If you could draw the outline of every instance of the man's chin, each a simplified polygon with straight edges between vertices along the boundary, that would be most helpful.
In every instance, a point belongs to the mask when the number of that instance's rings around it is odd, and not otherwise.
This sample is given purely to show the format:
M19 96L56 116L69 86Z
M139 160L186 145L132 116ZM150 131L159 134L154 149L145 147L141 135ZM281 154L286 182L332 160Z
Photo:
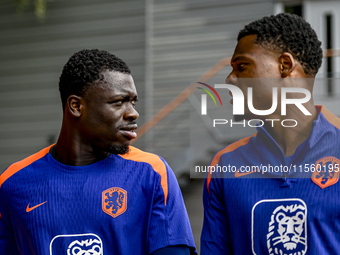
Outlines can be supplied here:
M108 152L112 154L125 154L129 152L129 145L115 145L111 146L111 147L107 149L107 153Z

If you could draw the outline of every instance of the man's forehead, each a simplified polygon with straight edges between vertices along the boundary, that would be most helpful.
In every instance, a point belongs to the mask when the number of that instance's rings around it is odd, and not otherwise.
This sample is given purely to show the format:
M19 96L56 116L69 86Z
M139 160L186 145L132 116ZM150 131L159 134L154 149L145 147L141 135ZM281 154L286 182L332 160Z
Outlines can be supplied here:
M232 58L232 62L234 62L237 60L247 59L251 59L256 60L257 55L265 55L269 54L270 56L273 52L269 50L264 48L260 45L256 43L255 42L257 36L255 35L249 35L240 39L237 45L236 45L234 53Z
M105 83L109 83L115 85L123 85L127 83L133 83L133 79L131 75L129 74L116 71L115 71L105 70L107 71L103 71L102 73Z
M102 74L103 80L90 87L88 91L88 95L95 96L99 96L100 98L105 97L119 96L130 97L137 97L137 93L135 85L133 79L131 75L115 71L103 71Z
M115 90L117 89L123 91L127 91L136 90L133 78L130 74L123 73L115 71L105 71L102 73L104 80L104 85L105 85L110 88Z
M256 35L249 35L240 39L237 44L235 48L234 55L239 54L246 54L252 51L254 47L258 46L254 42L256 38Z

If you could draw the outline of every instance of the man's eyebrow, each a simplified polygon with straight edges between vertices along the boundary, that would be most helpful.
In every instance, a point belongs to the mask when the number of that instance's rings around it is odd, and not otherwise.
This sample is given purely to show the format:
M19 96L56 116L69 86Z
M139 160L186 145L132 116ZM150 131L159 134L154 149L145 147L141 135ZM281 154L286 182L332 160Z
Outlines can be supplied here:
M117 94L112 97L115 98L120 97L125 99L129 99L131 98L136 100L138 99L138 95L132 95L129 93L125 94Z
M251 60L247 57L242 55L238 56L234 57L236 58L232 58L231 63L231 64L240 60Z

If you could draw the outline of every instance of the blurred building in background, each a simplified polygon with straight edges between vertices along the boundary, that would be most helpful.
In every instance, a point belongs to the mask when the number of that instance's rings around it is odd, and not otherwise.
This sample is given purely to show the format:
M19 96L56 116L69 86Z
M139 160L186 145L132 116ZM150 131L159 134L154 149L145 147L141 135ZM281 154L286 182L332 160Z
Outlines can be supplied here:
M27 156L56 141L61 124L62 112L58 89L58 81L63 66L74 52L87 48L97 48L107 50L123 59L130 66L140 98L137 108L140 114L139 123L140 127L223 58L231 56L236 43L237 32L246 24L261 17L285 11L300 15L310 22L319 35L325 49L340 49L340 1L327 1L223 0L96 0L55 0L48 2L45 20L38 20L31 5L23 14L17 14L12 0L3 0L0 4L0 123L0 173L10 164ZM196 154L202 160L209 161L217 148L244 136L243 132L231 134L221 141L210 139L203 139L195 146L190 146L190 101L186 99L134 143L139 148L159 154L167 160L178 177L188 174L190 148L200 147ZM331 111L340 115L336 105L339 101L339 86L331 82L315 89L317 103L328 104ZM325 58L318 77L335 77L340 67L340 58L334 57L334 52L328 51L330 57ZM232 69L226 66L210 78L211 84L224 82L225 78Z

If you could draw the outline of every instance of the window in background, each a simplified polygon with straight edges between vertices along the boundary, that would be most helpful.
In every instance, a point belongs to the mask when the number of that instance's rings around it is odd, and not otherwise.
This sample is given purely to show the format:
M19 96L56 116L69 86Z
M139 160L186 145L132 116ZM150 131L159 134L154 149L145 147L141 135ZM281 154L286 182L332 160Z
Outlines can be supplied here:
M285 4L284 7L284 12L288 13L295 14L302 17L303 15L302 16L303 11L302 9L303 7L301 3L299 4Z
M333 77L333 68L332 64L333 62L333 58L334 57L330 56L326 58L326 62L327 78L329 78L327 82L327 93L329 97L332 96L333 96L333 82L331 78ZM326 37L325 39L326 43L326 47L329 51L330 50L333 48L332 41L332 28L333 18L331 14L327 14L325 15L326 23L325 21L326 26L325 31L326 29Z

